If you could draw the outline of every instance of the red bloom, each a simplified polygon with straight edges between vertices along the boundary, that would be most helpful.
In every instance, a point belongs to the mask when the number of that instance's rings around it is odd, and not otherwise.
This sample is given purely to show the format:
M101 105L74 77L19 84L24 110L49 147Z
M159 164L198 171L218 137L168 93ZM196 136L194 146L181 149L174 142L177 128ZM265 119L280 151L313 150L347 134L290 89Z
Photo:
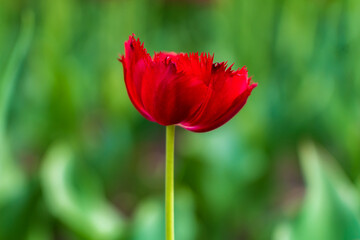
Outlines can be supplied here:
M258 85L251 82L245 67L235 71L231 69L232 65L228 68L226 62L217 63L213 63L214 56L204 53L199 54L197 53L186 54L166 53L162 52L156 53L153 58L149 55L140 40L133 35L125 43L125 56L120 56L120 61L123 65L125 82L130 99L137 110L147 119L166 126L175 124L191 131L198 132L204 132L212 130L219 127L228 121L239 112L246 102L253 89Z

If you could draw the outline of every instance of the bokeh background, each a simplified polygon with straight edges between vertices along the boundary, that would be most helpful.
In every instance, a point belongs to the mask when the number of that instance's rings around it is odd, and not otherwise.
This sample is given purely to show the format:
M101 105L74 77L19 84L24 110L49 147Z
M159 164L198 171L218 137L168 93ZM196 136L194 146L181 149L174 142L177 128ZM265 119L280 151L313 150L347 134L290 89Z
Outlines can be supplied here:
M259 83L243 110L225 126L208 133L198 134L176 128L176 240L239 240L309 240L360 240L360 0L350 0L117 0L0 0L0 240L7 240L118 240L164 240L164 150L165 128L144 119L131 104L125 89L122 66L117 60L118 54L125 53L123 44L133 32L144 42L148 51L205 52L215 53L215 60L234 62L236 68L246 65L254 81Z

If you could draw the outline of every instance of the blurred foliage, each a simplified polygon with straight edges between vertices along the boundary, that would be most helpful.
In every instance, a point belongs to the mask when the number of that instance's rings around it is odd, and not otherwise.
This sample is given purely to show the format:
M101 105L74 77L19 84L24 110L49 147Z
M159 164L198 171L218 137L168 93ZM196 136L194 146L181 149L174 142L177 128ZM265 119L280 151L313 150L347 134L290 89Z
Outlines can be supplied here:
M330 157L316 149L313 144L307 143L301 147L300 154L302 167L307 185L307 190L302 209L298 215L289 223L285 223L279 226L276 232L275 239L283 240L298 239L356 239L360 238L360 223L359 219L360 201L358 191L348 180Z
M200 0L194 1L166 0L59 0L48 1L0 0L0 240L97 239L163 240L164 142L165 129L142 118L129 101L123 81L122 65L115 58L124 51L123 42L134 32L144 43L150 54L156 51L208 52L215 53L215 60L234 62L236 67L246 65L254 81L259 83L245 107L232 121L212 132L197 135L177 127L176 150L176 239L218 239L331 240L360 238L359 182L360 170L360 32L360 2L356 0Z

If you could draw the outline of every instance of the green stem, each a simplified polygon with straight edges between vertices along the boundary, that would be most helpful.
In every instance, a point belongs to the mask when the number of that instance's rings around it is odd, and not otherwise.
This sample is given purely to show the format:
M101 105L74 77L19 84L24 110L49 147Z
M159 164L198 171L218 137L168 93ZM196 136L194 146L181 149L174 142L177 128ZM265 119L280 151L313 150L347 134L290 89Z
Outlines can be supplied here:
M166 159L165 182L165 222L166 236L166 240L174 240L174 148L175 128L175 124L170 126L166 126Z

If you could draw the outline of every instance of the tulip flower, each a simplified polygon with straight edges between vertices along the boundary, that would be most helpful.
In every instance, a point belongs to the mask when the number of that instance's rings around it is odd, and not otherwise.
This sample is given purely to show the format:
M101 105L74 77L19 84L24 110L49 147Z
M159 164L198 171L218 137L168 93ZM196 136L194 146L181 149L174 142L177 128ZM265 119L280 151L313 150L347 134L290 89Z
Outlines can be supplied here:
M125 83L130 100L141 115L150 121L166 126L166 185L165 195L166 229L166 240L174 240L173 203L173 180L174 142L175 126L179 126L187 130L195 132L205 132L213 130L221 126L230 120L242 109L251 93L257 84L251 82L246 67L236 70L232 70L232 65L228 67L226 62L214 63L214 55L203 53L178 54L171 52L158 52L152 57L148 54L142 42L133 35L125 43L125 55L121 55L119 60L123 65Z

